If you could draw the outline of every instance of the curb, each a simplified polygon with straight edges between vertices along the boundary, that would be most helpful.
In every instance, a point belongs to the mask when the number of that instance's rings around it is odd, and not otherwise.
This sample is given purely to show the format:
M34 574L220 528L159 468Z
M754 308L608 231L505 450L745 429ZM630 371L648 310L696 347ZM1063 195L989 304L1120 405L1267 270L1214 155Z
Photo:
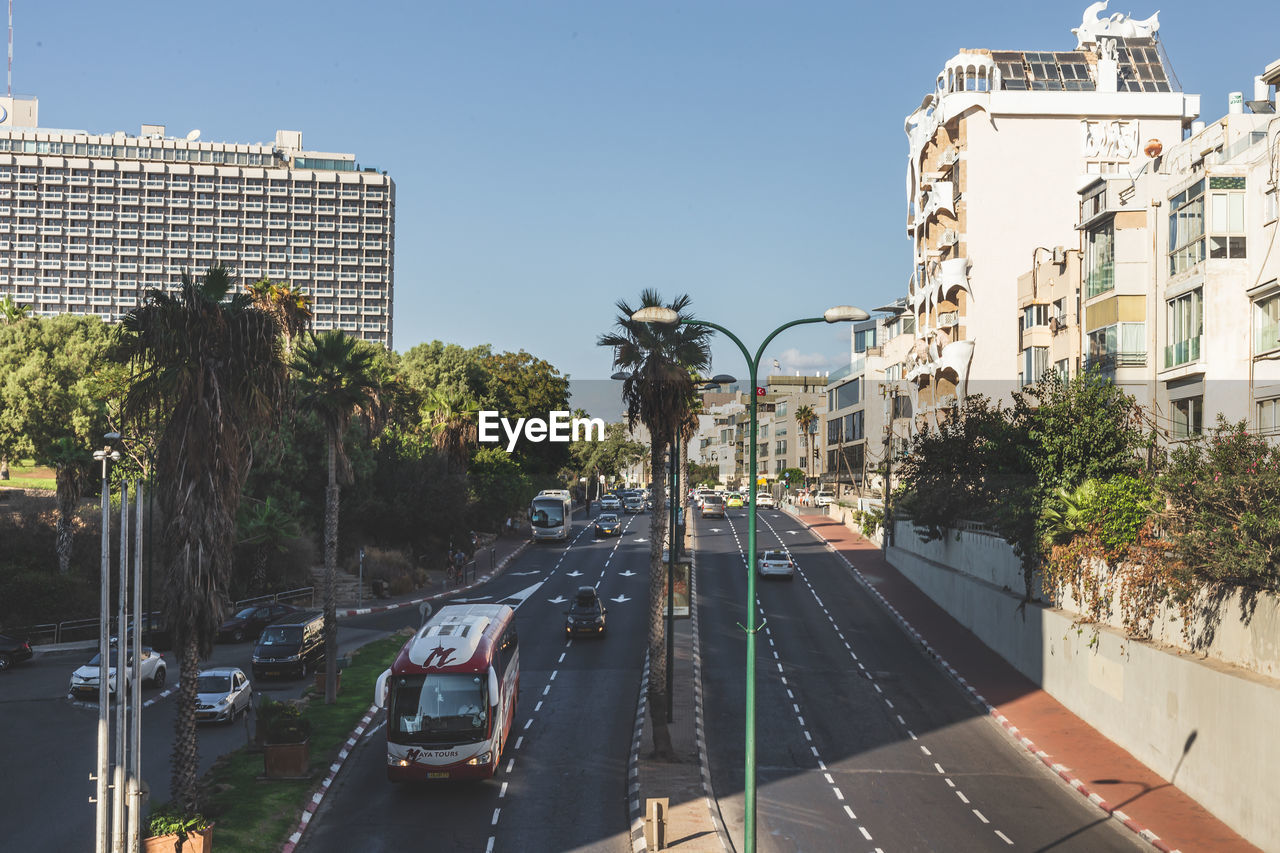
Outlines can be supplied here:
M298 825L281 849L281 853L293 853L306 829L322 802L337 774L341 769L352 750L362 736L377 711L377 705L372 705L354 729L335 759L320 786L311 796L301 815Z
M900 627L914 640L984 709L988 715L996 720L1016 744L1024 748L1089 802L1163 853L1182 853L1163 841L1151 830L1138 823L1090 789L1063 765L1055 762L1030 739L1022 735L1017 726L994 707L936 650L924 638L899 612L862 574L834 544L795 513L790 514L847 565L855 578L893 617Z
M630 819L630 840L633 853L644 853L647 845L644 835L644 820L643 807L640 801L640 789L638 761L647 702L650 662L648 649L646 648L635 718L632 743L628 761L627 790L628 811Z
M727 852L734 849L715 794L710 771L709 754L705 733L703 697L702 663L701 658L697 590L697 548L691 548L690 595L690 606L693 654L693 684L695 703L695 737L698 747L699 767L707 808L723 849Z

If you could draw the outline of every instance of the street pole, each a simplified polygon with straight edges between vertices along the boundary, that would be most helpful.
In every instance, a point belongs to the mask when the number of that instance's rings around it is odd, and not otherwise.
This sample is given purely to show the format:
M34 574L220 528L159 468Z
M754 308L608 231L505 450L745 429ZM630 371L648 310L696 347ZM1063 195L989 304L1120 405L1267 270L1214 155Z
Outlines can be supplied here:
M121 491L119 566L117 597L117 639L115 677L116 712L115 717L115 752L112 791L112 819L111 828L113 853L121 853L123 847L125 820L125 749L127 737L126 716L129 693L124 682L131 674L130 667L137 662L128 660L131 642L126 609L129 575L129 543L128 482L122 480Z
M131 717L130 724L127 803L128 807L128 821L126 835L126 850L130 853L138 853L140 842L141 793L140 789L141 717L141 681L140 677L141 645L141 605L143 489L139 480L135 483L136 501L135 543L133 567L133 589L132 606L134 630L131 644L135 670L130 688L130 701Z
M99 697L95 786L95 853L107 853L109 840L108 779L110 764L109 694L107 690L106 676L110 655L109 641L110 591L110 498L109 473L111 460L120 458L118 451L113 452L109 442L101 450L94 452L94 458L102 462L101 509L101 525L99 652Z
M674 633L674 608L673 581L677 557L677 527L678 517L677 508L679 504L677 499L678 481L679 428L677 427L671 443L670 463L671 473L670 514L669 522L670 532L670 542L667 583L666 680L666 715L668 724L673 721L673 695Z

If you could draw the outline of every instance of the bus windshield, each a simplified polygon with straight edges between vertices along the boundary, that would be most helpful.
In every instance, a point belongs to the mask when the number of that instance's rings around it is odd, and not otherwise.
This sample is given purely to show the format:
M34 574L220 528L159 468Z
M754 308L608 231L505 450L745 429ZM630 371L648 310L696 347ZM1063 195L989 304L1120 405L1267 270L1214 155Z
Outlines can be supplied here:
M533 527L551 528L560 526L564 524L564 502L560 500L541 500L535 499L532 504L531 523Z
M392 740L402 743L456 743L482 740L487 734L488 714L487 677L476 674L397 675L391 682L389 733Z
M260 641L261 645L281 645L298 644L302 638L302 629L297 626L270 626L263 630Z

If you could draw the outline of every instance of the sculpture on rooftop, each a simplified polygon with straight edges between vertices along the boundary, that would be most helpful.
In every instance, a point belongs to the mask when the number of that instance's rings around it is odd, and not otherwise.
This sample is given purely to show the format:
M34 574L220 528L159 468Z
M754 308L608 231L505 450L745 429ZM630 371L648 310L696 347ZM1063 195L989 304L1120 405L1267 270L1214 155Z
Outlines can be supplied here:
M1078 39L1077 50L1089 45L1095 45L1100 37L1125 38L1150 38L1159 28L1158 11L1147 19L1139 21L1124 13L1115 13L1104 19L1098 16L1107 9L1107 0L1101 0L1093 3L1085 10L1080 27L1071 29Z

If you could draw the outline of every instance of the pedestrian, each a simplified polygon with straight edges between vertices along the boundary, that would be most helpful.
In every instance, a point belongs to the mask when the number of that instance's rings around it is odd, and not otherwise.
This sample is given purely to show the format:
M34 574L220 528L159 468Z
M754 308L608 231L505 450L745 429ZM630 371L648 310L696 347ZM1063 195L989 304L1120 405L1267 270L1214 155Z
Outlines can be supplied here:
M514 519L509 515L505 523L505 535L509 537L514 535L515 531Z

